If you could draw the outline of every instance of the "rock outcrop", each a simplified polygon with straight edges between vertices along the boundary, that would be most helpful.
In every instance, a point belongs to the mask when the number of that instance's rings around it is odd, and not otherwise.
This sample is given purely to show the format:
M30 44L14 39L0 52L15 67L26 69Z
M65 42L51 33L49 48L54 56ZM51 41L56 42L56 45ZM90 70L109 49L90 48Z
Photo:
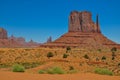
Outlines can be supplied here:
M51 36L47 39L47 43L53 42L52 41L52 37Z
M99 26L98 20L98 16L97 14L96 23L93 22L91 16L92 16L90 12L84 11L85 12L81 12L73 11L75 12L71 12L69 19L69 32L96 32L100 33L101 32Z
M98 14L96 17L96 22L95 24L92 20L92 16L90 12L85 11L83 12L74 11L72 12L71 13L69 17L69 28L67 33L61 36L61 37L54 41L50 43L47 43L40 46L43 47L50 47L48 48L56 47L60 47L64 48L70 46L70 47L79 48L91 48L89 49L93 48L96 49L94 48L98 49L103 48L108 48L115 47L120 48L120 45L110 40L102 34L100 28L98 18Z
M5 29L1 28L0 29L0 39L7 39L8 38L7 33L7 31Z
M38 47L40 44L36 42L35 42L31 39L27 44L27 46L36 47Z
M9 48L14 47L36 47L40 44L33 41L29 42L28 41L27 43L23 37L14 37L13 35L10 37L7 36L7 31L5 29L1 28L0 29L0 47L11 47Z

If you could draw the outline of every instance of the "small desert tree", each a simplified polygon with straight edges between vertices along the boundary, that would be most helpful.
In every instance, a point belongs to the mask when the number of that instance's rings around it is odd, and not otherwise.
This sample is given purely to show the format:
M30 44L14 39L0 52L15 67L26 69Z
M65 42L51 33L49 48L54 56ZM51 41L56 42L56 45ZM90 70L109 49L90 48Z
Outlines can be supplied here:
M48 58L49 60L51 56L52 58L54 56L52 52L48 52L47 56Z

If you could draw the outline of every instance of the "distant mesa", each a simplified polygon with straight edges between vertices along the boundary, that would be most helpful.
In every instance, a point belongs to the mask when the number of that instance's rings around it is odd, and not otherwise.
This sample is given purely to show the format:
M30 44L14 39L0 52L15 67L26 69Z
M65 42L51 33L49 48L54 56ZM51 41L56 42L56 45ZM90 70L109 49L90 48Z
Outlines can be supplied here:
M81 12L75 11L74 11L70 13L69 20L69 25L68 32L63 35L59 38L52 42L48 43L46 43L40 46L41 47L50 47L48 48L59 47L64 48L70 46L70 47L79 48L98 48L96 49L103 48L108 48L115 47L120 48L120 45L106 38L101 32L99 22L98 15L96 15L96 23L92 21L92 14L90 12L86 11Z
M7 31L5 29L1 28L0 29L0 39L7 39L8 38L7 33Z
M1 28L0 29L0 47L11 47L9 48L14 47L36 47L40 45L40 44L33 41L33 40L29 42L26 42L24 38L22 37L15 37L12 35L9 37L8 38L7 31L5 29Z
M47 43L53 42L52 41L52 37L51 36L47 39Z

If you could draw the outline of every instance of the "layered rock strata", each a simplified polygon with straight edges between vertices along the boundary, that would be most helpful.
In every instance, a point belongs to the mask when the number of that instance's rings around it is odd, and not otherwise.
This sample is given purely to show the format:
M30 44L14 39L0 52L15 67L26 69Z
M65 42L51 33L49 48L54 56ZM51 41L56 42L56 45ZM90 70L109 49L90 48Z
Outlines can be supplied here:
M55 47L59 47L64 48L70 46L70 47L79 48L98 48L96 49L103 48L108 48L115 47L120 48L120 45L110 40L102 34L100 28L98 18L98 14L96 17L96 22L95 24L92 20L92 16L90 12L86 11L81 12L75 11L71 12L71 13L69 17L69 27L68 32L61 36L61 37L50 43L46 43L40 46L43 47L48 47L50 48Z

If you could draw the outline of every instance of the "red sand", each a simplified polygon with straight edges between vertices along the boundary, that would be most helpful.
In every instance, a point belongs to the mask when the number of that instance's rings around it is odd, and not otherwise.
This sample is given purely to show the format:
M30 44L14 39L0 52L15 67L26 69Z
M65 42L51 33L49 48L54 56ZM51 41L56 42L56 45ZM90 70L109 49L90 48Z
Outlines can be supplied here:
M37 74L23 73L8 72L6 71L0 71L0 80L120 80L120 76L112 76L100 75L96 74L86 73L72 74L66 74L60 75L56 74L58 75L43 74Z

